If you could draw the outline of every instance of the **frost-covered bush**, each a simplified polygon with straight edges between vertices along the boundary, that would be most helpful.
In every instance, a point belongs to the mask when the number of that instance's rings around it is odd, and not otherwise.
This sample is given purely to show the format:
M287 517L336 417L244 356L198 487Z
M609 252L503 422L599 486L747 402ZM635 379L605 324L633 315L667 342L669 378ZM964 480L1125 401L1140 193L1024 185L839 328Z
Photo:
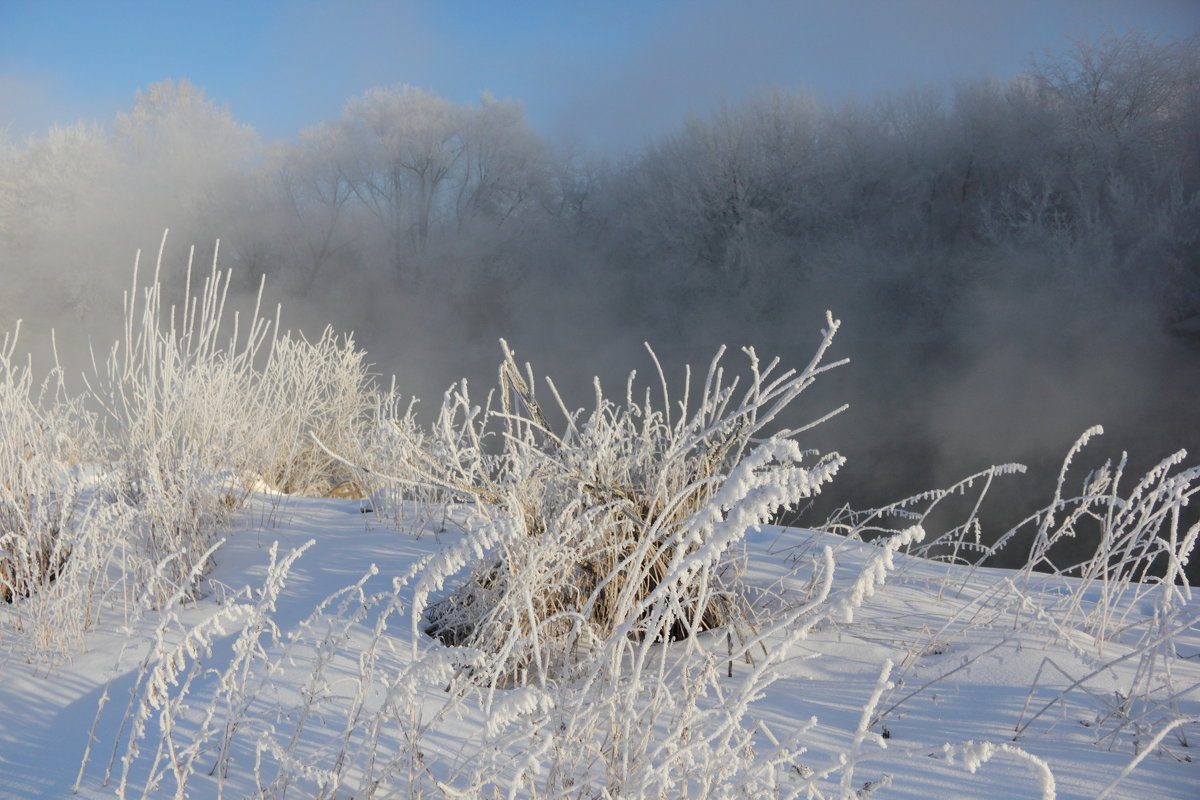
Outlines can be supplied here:
M14 356L18 336L15 330L0 346L0 492L0 604L10 605L9 613L0 615L0 641L19 644L30 654L59 651L72 646L93 618L95 596L87 579L94 567L95 528L103 522L93 502L93 482L87 466L99 453L93 419L77 398L69 398L64 389L61 370L56 368L40 385L34 383L32 361L21 363Z
M820 362L838 326L831 316L821 348L805 370L780 370L777 360L764 366L750 349L748 376L730 379L717 355L698 389L689 378L678 397L672 397L660 367L657 386L638 393L631 374L622 401L612 401L596 383L594 405L588 412L567 410L552 382L546 384L562 422L556 429L535 393L532 368L520 368L506 344L497 389L482 409L472 405L465 383L448 393L431 438L408 441L394 467L395 477L406 484L438 488L473 504L478 524L431 565L417 586L417 613L425 612L428 633L448 644L469 646L495 658L474 669L480 679L500 685L555 680L572 674L613 642L680 640L735 621L741 601L729 551L749 527L819 491L844 461L835 454L823 457L802 451L793 438L802 431L781 430L760 441L761 432L829 366ZM429 596L465 568L467 575L449 594L425 607Z
M60 460L65 445L69 446L68 432L61 427L63 406L57 402L42 403L50 386L44 383L38 396L33 395L31 369L12 360L17 337L15 333L0 348L0 409L4 422L0 445L0 600L10 604L17 596L27 596L51 580L68 556L66 545L59 534L63 524L63 507L58 501L61 479L66 467Z
M124 333L88 380L90 394L103 410L108 442L107 458L115 470L118 500L132 510L138 522L125 534L144 558L134 584L148 587L163 600L189 575L228 511L245 469L254 464L262 445L262 411L255 362L270 337L270 324L255 312L244 328L235 314L231 325L224 315L231 275L218 273L215 264L199 291L193 294L190 260L182 308L166 307L160 277L162 250L149 286L140 288L135 264L133 284L124 301Z
M28 654L68 652L104 607L118 610L124 620L161 604L183 587L188 593L204 571L206 555L230 512L261 484L292 493L326 494L357 489L339 486L351 473L313 444L313 434L350 452L362 440L379 397L360 350L327 329L316 341L278 332L278 321L261 317L262 287L248 321L228 309L231 274L213 268L200 287L193 287L190 261L181 306L168 306L161 277L162 250L149 285L140 287L135 263L133 285L124 297L123 332L102 359L94 356L83 392L70 392L58 367L37 389L32 364L15 360L16 334L5 338L0 354L0 601L13 607L0 616L0 626L22 630L22 637L7 640Z
M90 397L103 408L108 434L107 459L115 466L119 500L135 511L138 521L129 533L145 557L137 585L161 584L152 590L162 600L183 580L190 580L196 560L208 547L227 514L260 482L289 493L330 494L344 478L336 463L312 444L313 433L337 445L357 441L376 401L374 383L351 336L340 339L328 329L314 342L289 334L279 335L279 311L272 322L261 315L262 285L248 320L226 311L232 274L217 272L216 262L198 290L192 291L192 262L188 262L182 307L165 307L161 280L162 250L152 280L145 288L138 287L136 265L132 290L124 296L125 332L89 380Z
M368 371L364 352L356 348L352 336L338 337L328 326L314 342L300 336L286 335L277 339L258 380L262 383L262 402L267 413L268 452L265 464L259 470L266 484L284 493L321 496L361 492L365 487L356 485L356 472L322 450L312 437L336 452L352 453L370 433L370 422L381 398Z

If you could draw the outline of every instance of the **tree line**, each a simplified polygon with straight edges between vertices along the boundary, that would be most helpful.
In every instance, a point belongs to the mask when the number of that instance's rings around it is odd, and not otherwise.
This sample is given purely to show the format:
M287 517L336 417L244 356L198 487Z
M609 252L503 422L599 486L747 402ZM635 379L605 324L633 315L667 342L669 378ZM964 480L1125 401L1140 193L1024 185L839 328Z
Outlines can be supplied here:
M1048 56L1014 79L965 82L948 91L916 88L861 103L825 104L801 90L774 92L694 118L631 156L610 159L558 149L530 128L521 103L484 95L474 104L458 104L416 88L373 89L348 101L340 117L303 130L295 140L268 144L185 79L151 85L109 125L66 125L0 149L0 254L11 264L38 260L38 250L56 239L74 245L53 275L68 296L75 279L93 273L108 244L175 227L181 240L200 243L221 237L240 274L265 273L309 290L356 272L387 279L407 291L445 297L483 281L491 294L562 277L579 251L609 282L658 307L744 297L750 307L789 305L788 291L823 281L906 298L923 322L934 322L982 280L1118 282L1155 300L1165 321L1178 321L1200 309L1196 239L1200 226L1200 49L1195 38L1165 43L1131 33Z

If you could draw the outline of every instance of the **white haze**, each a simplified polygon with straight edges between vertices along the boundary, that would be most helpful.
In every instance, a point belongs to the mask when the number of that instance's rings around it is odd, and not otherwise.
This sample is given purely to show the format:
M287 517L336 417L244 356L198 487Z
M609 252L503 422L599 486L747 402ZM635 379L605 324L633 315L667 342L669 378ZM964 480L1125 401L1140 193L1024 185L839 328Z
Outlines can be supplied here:
M491 376L501 335L585 400L591 375L621 376L649 340L672 370L703 359L718 342L794 357L811 349L811 323L830 307L846 321L840 352L855 363L829 392L851 400L852 411L822 433L850 458L840 498L880 503L1008 459L1051 470L1066 446L1093 423L1109 425L1111 446L1156 454L1184 446L1200 449L1194 394L1200 384L1196 340L1175 332L1200 313L1200 152L1200 45L1195 37L1170 43L1133 33L1067 48L1012 80L978 80L830 104L802 90L771 92L677 122L673 131L613 159L551 144L533 131L521 102L487 96L466 104L407 87L383 88L349 99L342 113L302 132L294 141L271 144L185 80L151 85L105 127L79 125L0 145L0 261L6 269L0 329L24 319L22 339L46 365L50 326L57 328L61 354L85 352L63 342L112 341L106 310L128 285L137 248L152 262L164 229L171 228L164 279L179 294L193 243L199 272L207 269L216 239L246 304L263 275L288 310L285 328L353 330L381 373L396 374L401 390L434 403L451 380Z

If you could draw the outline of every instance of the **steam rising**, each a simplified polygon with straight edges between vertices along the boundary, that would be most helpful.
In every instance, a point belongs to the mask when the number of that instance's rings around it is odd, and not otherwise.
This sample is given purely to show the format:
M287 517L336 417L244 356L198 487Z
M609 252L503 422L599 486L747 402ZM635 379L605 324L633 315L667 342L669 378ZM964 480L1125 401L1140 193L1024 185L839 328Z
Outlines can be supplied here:
M402 392L434 400L461 375L486 384L498 360L500 335L556 379L570 400L585 403L592 374L616 379L644 360L640 343L649 340L670 371L704 361L715 344L748 345L796 362L812 349L826 307L845 321L838 352L854 362L822 387L828 408L849 399L852 410L823 428L820 446L849 456L837 501L881 503L1006 460L1034 467L998 519L1042 502L1047 473L1084 428L1100 422L1109 430L1107 452L1129 449L1149 462L1181 446L1200 453L1200 351L1192 329L1200 299L1200 39L1164 44L1133 34L1075 48L1039 63L1013 81L977 80L948 95L926 89L833 107L800 92L771 94L683 121L675 132L616 160L553 146L531 130L521 103L488 96L463 105L411 87L381 88L348 100L342 114L271 147L187 81L151 85L109 126L58 127L22 143L0 141L0 261L7 269L0 330L23 318L22 337L45 364L46 331L53 326L69 370L80 371L87 340L110 342L136 248L152 250L170 226L168 281L181 282L192 242L203 265L221 238L221 259L247 292L266 274L269 296L284 302L286 326L317 335L326 324L354 332L384 374L396 373Z

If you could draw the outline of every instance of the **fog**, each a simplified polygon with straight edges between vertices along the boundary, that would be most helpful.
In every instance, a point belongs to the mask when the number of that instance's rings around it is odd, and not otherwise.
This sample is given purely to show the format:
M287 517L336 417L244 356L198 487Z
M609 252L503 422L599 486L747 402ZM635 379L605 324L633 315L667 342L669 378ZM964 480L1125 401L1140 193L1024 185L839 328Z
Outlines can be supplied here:
M163 277L178 293L193 243L199 270L211 262L215 242L246 303L265 274L269 302L284 305L284 326L316 334L327 324L354 334L378 369L432 413L447 385L463 376L482 388L494 379L501 335L581 406L588 401L593 374L612 384L652 366L641 345L648 340L676 379L685 363L705 366L719 344L730 345L729 367L742 367L742 345L802 365L818 341L826 308L845 322L835 352L852 363L827 375L800 407L814 418L847 401L851 409L812 434L812 444L848 455L847 470L806 522L837 504L876 505L954 481L991 464L1017 461L1032 469L996 488L987 519L995 535L1049 498L1061 458L1086 427L1102 423L1108 432L1083 459L1091 466L1130 450L1132 473L1183 447L1200 454L1200 344L1194 331L1200 305L1200 39L1168 42L1131 34L1066 48L1010 81L979 77L950 89L918 88L834 104L801 90L772 92L679 119L672 132L607 155L548 141L533 130L521 101L487 96L462 104L410 87L386 87L349 98L341 114L272 145L186 80L149 85L106 125L60 127L22 141L0 141L0 256L7 282L0 300L0 330L22 318L22 340L45 364L51 326L71 374L84 370L87 342L110 342L138 248L144 276L168 227Z

